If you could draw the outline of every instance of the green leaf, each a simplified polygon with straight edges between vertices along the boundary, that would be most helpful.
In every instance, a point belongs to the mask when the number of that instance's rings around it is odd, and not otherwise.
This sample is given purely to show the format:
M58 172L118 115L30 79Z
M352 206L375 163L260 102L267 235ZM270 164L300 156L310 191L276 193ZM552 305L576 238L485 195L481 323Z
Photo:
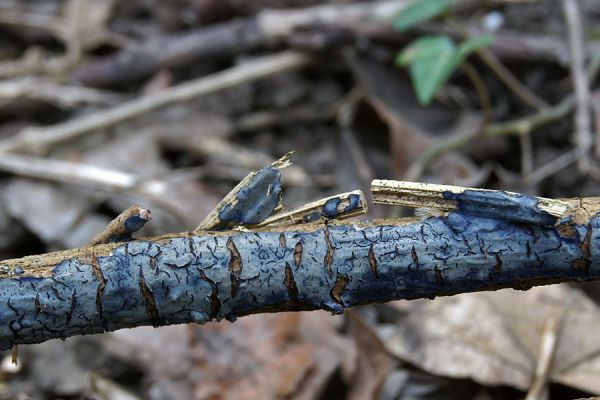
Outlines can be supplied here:
M481 37L473 38L464 42L457 48L451 39L446 36L425 36L414 41L403 50L396 58L396 64L400 66L408 66L412 82L419 102L424 105L430 104L437 91L445 84L451 75L469 54L491 43L491 37L487 35Z
M437 91L440 88L450 75L449 66L457 49L451 39L445 36L429 36L417 39L401 52L397 58L397 63L402 66L409 66L409 71L413 85L419 101L422 104L429 104Z
M393 26L400 31L404 31L420 23L436 17L444 13L451 5L451 0L416 0L398 13L394 18Z
M459 63L460 63L473 52L485 47L489 46L493 40L491 35L487 34L485 35L471 38L462 43L459 47L457 56L459 57Z

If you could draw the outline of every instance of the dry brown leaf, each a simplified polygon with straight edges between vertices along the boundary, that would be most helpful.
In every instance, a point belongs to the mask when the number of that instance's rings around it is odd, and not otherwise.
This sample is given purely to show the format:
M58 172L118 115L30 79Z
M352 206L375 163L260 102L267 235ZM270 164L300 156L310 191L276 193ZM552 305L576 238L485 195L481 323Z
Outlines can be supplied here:
M167 398L212 399L315 399L322 393L333 373L356 357L355 345L336 331L342 317L333 317L324 312L290 313L245 317L232 324L225 322L202 325L174 326L166 329L140 328L118 331L115 335L138 349L140 361L149 368L153 393L160 393Z
M432 373L457 378L470 378L487 385L510 385L523 390L529 389L534 376L542 332L548 317L563 318L550 379L556 382L594 393L600 393L600 337L589 333L600 329L600 313L596 305L578 290L564 285L535 288L526 292L509 290L461 295L429 301L419 301L401 305L404 316L397 326L387 326L380 332L387 347L393 354Z
M73 45L83 50L96 46L104 40L106 36L106 25L111 15L113 5L115 1L93 0L71 0L66 3L64 15L66 22L64 29L65 40L71 45Z
M78 247L86 244L94 234L103 229L111 219L91 212L91 203L86 197L85 193L66 186L22 179L14 179L6 184L5 190L0 193L0 197L8 215L14 219L21 222L28 230L37 236L52 249L60 249Z
M222 399L257 398L264 399L314 399L322 392L329 378L351 353L352 344L335 332L335 326L330 316L325 313L311 313L299 314L289 313L280 315L256 316L242 319L232 325L213 325L198 329L198 346L204 350L203 356L195 359L199 369L211 376L210 381L220 383L219 393ZM203 391L204 384L198 380L197 391Z
M387 350L384 345L369 324L361 318L360 314L351 310L347 312L349 324L350 332L355 341L358 355L358 366L353 377L350 391L347 398L351 400L376 399L380 397L380 393L384 383L394 365L394 361Z

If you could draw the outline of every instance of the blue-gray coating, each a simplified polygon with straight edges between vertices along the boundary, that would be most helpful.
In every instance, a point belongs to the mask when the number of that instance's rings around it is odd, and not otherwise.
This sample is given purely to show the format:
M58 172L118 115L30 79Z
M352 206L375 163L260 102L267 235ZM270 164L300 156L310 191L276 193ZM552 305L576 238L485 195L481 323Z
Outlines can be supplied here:
M494 192L471 190L466 190L461 193L455 193L448 191L442 192L442 196L446 199L452 200L456 202L459 210L463 213L523 223L551 226L555 224L558 218L539 208L538 200L534 197L520 194L511 194L501 191Z
M0 279L0 349L8 349L14 344L39 342L53 338L106 331L142 325L159 325L227 319L258 312L280 310L324 309L339 313L347 307L366 303L425 297L506 287L526 288L531 285L565 281L580 281L600 278L600 217L593 217L588 225L575 225L562 236L558 229L474 216L462 213L451 213L446 216L400 225L356 226L352 224L315 227L315 231L257 232L239 232L221 235L173 237L159 242L138 240L119 245L108 255L82 260L72 257L59 263L48 277L31 277L26 274Z
M257 224L263 221L271 215L280 202L281 190L281 174L278 168L268 166L256 172L249 182L238 192L233 203L225 205L219 213L219 218L222 223L218 228L222 229L228 227L243 225Z

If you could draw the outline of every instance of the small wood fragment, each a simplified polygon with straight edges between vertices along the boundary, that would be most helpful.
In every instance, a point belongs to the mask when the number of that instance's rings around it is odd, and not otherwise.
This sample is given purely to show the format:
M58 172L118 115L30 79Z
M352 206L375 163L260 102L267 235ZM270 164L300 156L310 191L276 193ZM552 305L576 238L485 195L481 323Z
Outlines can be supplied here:
M118 216L110 222L106 228L89 242L88 246L92 246L109 243L125 241L131 240L131 235L143 227L147 222L151 220L151 215L150 210L134 205L124 211Z
M339 194L308 203L290 211L278 213L268 218L257 226L259 227L270 226L270 227L285 226L313 222L321 220L340 219L345 219L361 215L366 214L368 207L364 194L359 190Z
M293 152L289 152L278 160L258 171L249 174L221 200L193 232L213 230L221 230L246 225L255 225L261 223L276 210L281 208L282 196L280 169L291 165L290 158Z

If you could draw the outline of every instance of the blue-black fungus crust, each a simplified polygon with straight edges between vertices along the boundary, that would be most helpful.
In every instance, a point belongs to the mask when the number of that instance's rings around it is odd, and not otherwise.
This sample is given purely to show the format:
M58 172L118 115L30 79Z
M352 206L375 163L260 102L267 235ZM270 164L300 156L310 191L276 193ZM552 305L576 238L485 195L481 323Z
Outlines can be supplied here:
M159 325L227 319L263 311L322 309L338 312L353 305L397 299L426 298L456 293L515 286L525 288L535 284L600 278L600 217L594 217L586 225L572 225L577 234L561 235L558 229L450 212L446 217L434 217L421 222L403 225L379 225L359 227L351 224L323 226L312 231L254 232L227 235L174 237L160 242L137 240L119 245L108 255L94 257L91 261L75 258L66 259L56 266L49 277L14 276L0 280L0 348L7 349L17 343L35 343L49 339L143 325Z
M282 191L281 184L281 173L277 168L270 166L257 171L248 184L240 190L236 197L236 201L232 204L227 204L219 213L219 218L222 224L219 228L231 227L238 225L246 225L257 224L263 221L272 214L275 209L279 204Z
M133 215L125 220L124 225L125 228L127 232L132 233L137 231L143 227L148 221L148 220L143 218L139 215Z
M456 201L459 211L467 214L505 220L515 222L540 225L545 226L552 226L556 223L557 218L545 211L539 208L538 200L534 197L520 194L510 194L500 191L494 192L471 190L466 190L461 193L455 193L448 191L442 192L442 196L446 199Z
M351 194L348 196L349 204L341 210L338 208L342 201L342 199L338 197L331 198L325 203L322 209L322 216L323 216L329 219L333 219L345 213L358 209L360 206L360 196L356 194Z

